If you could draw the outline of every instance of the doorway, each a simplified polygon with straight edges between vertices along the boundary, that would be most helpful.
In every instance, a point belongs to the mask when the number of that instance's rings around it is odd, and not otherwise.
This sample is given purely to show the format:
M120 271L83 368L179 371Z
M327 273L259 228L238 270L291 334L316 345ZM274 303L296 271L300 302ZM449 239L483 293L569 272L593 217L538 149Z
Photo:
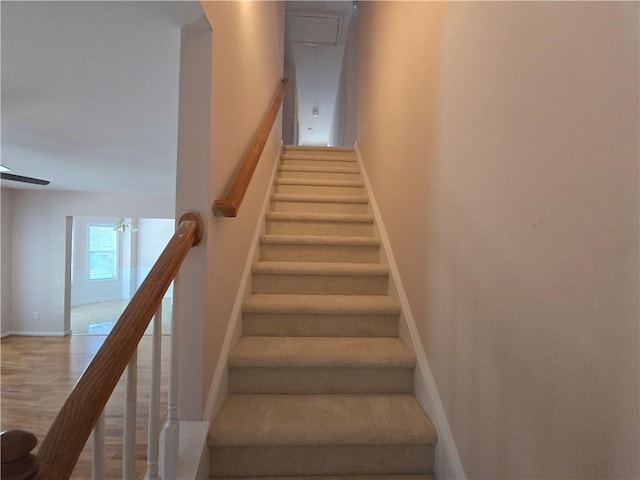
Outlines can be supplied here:
M108 335L133 296L147 275L174 232L174 219L158 218L106 217L78 216L72 218L71 239L71 252L68 259L70 274L69 316L71 333L75 335ZM162 334L169 334L172 308L173 285L165 293L162 304Z

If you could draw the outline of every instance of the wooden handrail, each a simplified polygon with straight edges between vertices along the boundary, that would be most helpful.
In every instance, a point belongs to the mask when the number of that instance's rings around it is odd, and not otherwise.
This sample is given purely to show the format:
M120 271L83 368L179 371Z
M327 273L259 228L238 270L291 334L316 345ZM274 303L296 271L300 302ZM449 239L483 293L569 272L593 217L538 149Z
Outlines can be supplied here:
M236 217L238 211L263 150L284 98L288 80L283 78L278 88L273 102L248 153L245 157L242 164L224 198L215 200L213 207L214 212L227 217Z
M16 467L21 461L20 457L29 458L29 452L36 445L28 443L34 441L28 432L17 431L3 432L9 437L2 436L2 452L4 457L6 438L16 438L20 445L10 450L17 452L10 459L14 463L8 464L2 458L2 478L31 479L36 468L36 479L68 479L89 436L124 370L136 349L151 319L161 304L163 296L176 275L190 248L198 244L202 238L205 224L197 212L187 212L181 216L176 231L98 352L79 380L52 424L39 449L35 465L30 463L31 472L16 472Z

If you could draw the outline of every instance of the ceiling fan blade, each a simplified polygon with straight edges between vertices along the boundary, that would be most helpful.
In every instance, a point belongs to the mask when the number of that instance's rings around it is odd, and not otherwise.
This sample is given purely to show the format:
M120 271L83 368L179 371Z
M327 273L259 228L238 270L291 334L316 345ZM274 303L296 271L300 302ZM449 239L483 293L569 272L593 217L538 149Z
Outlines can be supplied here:
M1 171L0 176L1 179L26 183L38 185L48 185L51 181L29 177L2 172Z

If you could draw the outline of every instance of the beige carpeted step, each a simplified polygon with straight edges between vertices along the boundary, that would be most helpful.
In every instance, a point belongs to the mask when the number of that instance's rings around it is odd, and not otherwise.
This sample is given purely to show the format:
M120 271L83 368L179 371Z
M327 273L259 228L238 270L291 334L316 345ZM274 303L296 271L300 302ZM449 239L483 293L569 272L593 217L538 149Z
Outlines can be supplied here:
M262 477L214 477L218 480L434 480L433 475L357 475L335 476L298 476L276 477L272 476Z
M266 217L266 233L293 235L363 236L373 236L373 216L368 214L344 214L322 213L290 212L267 212Z
M412 395L229 395L211 426L209 436L211 451L211 476L223 476L393 474L400 472L407 474L430 474L433 470L433 450L437 437L434 427Z
M364 196L364 184L362 181L323 179L295 178L279 178L275 180L274 193L295 194L326 195L349 195Z
M357 162L356 157L354 152L344 151L322 151L318 150L300 151L293 151L285 150L281 157L283 160L300 159L329 160L341 160L355 163Z
M370 263L379 262L380 241L372 237L343 237L321 236L291 235L263 235L260 240L260 260L283 261L337 262Z
M281 158L281 166L290 166L325 167L356 168L358 165L356 158L352 155L344 154L332 155L304 153L303 154L297 153L284 153Z
M352 263L312 262L281 262L259 261L252 267L252 293L320 295L383 295L387 293L388 277L388 268L379 264Z
M352 214L369 214L368 200L366 196L344 195L328 195L284 194L273 194L271 197L271 211L294 212L323 213Z
M314 146L292 145L284 145L283 148L284 152L341 152L354 153L355 149L352 147L336 147Z
M248 297L243 303L243 335L324 336L352 336L393 337L398 335L398 318L400 311L399 305L387 296L325 295L295 295L255 294Z
M300 368L339 367L352 368L369 367L392 368L413 368L415 364L414 354L397 338L343 338L321 337L275 337L245 336L240 339L229 355L229 367L234 368L246 368L291 367Z
M361 181L362 179L359 168L357 167L344 167L302 166L281 166L279 169L279 178L303 178L340 180Z
M231 351L228 359L229 371L229 393L292 393L296 394L389 393L412 393L415 357L398 338L301 337L282 337L246 336L241 338Z

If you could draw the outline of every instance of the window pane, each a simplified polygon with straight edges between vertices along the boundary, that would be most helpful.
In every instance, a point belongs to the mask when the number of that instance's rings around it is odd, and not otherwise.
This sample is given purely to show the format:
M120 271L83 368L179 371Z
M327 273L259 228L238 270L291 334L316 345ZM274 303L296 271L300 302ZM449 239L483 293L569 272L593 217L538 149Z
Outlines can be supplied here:
M117 254L117 234L110 225L89 225L89 254L88 258L89 274L89 280L95 280L116 279Z
M113 253L99 252L89 252L89 280L108 279L115 278L115 256Z
M89 251L100 250L115 250L116 232L109 226L89 225Z

